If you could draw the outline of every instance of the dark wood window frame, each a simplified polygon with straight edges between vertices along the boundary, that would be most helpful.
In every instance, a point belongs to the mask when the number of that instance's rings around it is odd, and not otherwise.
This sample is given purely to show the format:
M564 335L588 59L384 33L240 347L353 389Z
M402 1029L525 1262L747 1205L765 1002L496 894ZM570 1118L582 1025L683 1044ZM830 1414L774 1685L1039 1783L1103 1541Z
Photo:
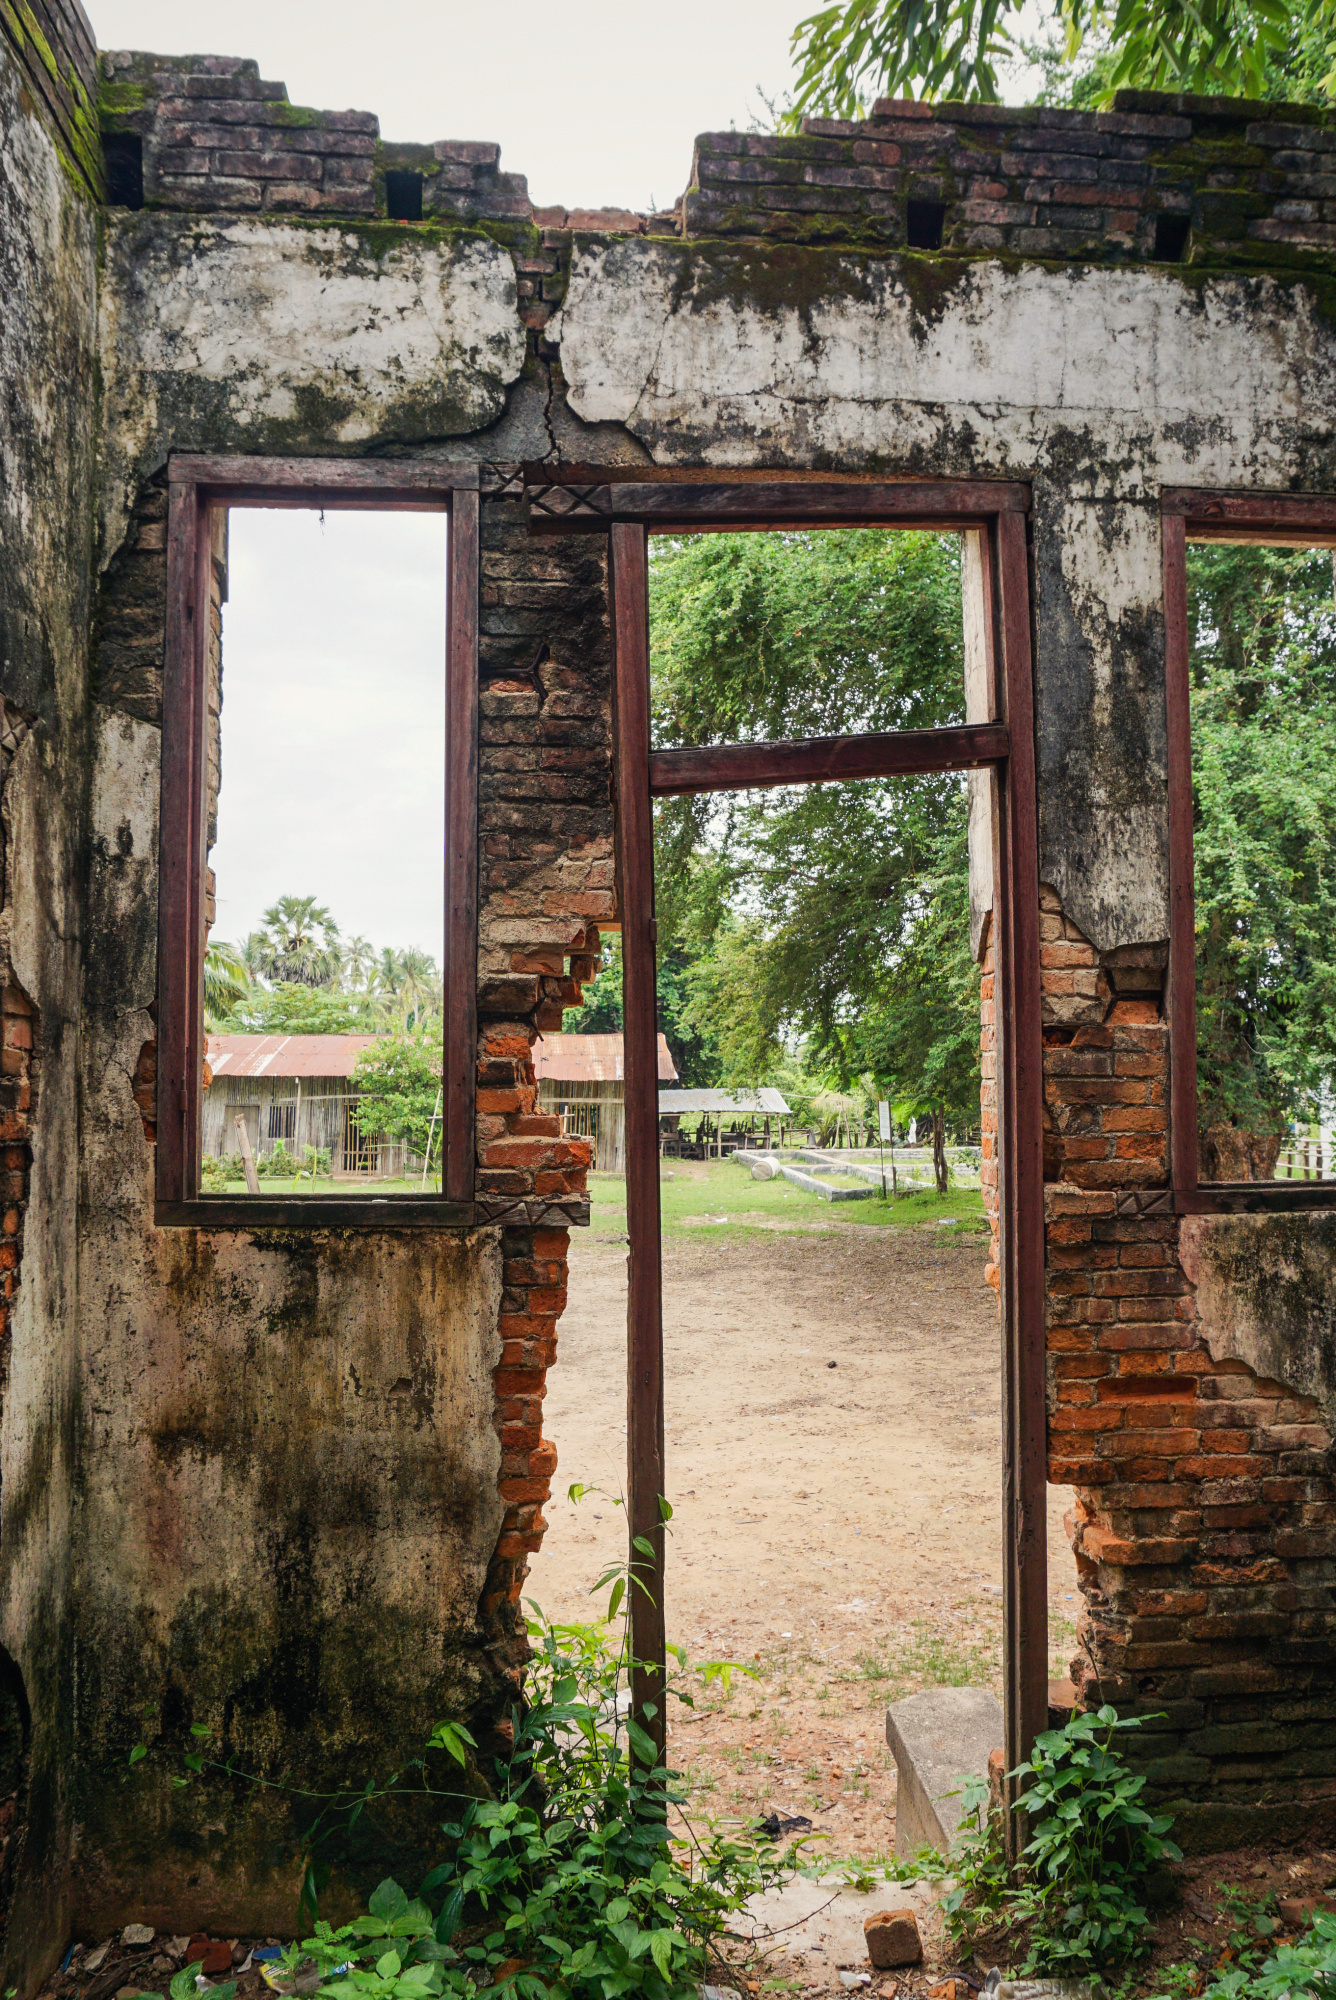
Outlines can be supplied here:
M625 1077L629 1258L628 1345L628 1508L631 1556L647 1587L631 1591L633 1706L663 1748L664 1530L658 1503L664 1488L662 1289L659 1192L652 801L676 793L971 768L993 772L995 983L1002 1270L1005 1734L1008 1769L1020 1764L1047 1723L1045 1288L1042 1145L1043 1108L1036 783L1026 485L1000 482L884 481L766 475L609 479L607 474L573 473L554 482L550 467L527 467L532 532L608 534L614 640L614 792L624 977ZM649 737L648 535L652 532L686 533L839 526L979 531L990 719L956 729L653 751Z
M1165 644L1170 884L1170 944L1168 994L1171 1064L1170 1109L1172 1187L1177 1213L1295 1212L1336 1206L1334 1182L1201 1182L1199 1178L1193 803L1186 545L1190 541L1336 548L1336 498L1167 487L1161 494Z
M473 1223L477 919L478 470L477 466L176 455L169 462L166 625L162 709L157 1014L158 1050L155 1221L165 1226L324 1228L470 1227ZM445 1008L443 1086L444 1170L440 1196L206 1197L200 1196L206 869L209 511L220 506L446 512L450 520L445 675Z

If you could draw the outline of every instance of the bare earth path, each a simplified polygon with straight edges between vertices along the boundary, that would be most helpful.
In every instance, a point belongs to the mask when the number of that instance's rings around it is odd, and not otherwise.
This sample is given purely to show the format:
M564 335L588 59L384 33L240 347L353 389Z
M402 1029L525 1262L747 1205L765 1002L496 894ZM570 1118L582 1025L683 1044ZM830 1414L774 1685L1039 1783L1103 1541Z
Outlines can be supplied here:
M698 1659L746 1660L761 1676L724 1701L712 1696L692 1711L674 1708L671 1762L689 1776L697 1809L730 1818L802 1813L830 1835L831 1856L870 1858L894 1845L894 1775L883 1742L886 1701L929 1683L998 1683L1000 1624L1000 1380L996 1297L983 1283L984 1239L930 1225L872 1230L835 1224L814 1230L713 1230L707 1223L669 1237L664 1246L668 1496L674 1507L667 1576L668 1635ZM587 1620L599 1609L587 1590L604 1565L625 1555L623 1513L593 1494L574 1507L565 1496L572 1480L618 1495L625 1485L625 1247L577 1237L572 1244L569 1305L559 1327L559 1360L550 1373L544 1430L561 1453L546 1539L526 1588L552 1618ZM1064 1673L1075 1607L1074 1565L1060 1524L1068 1490L1053 1488L1049 1510L1052 1670Z

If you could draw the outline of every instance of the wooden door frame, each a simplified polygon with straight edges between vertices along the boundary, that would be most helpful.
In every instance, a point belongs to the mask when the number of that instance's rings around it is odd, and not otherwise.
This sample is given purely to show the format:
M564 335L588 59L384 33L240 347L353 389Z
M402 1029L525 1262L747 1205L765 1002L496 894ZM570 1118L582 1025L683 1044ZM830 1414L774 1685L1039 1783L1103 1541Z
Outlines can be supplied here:
M748 477L554 481L551 468L534 468L530 520L534 533L599 532L610 536L609 584L614 642L613 715L617 882L623 951L628 1233L628 1504L631 1568L632 1708L662 1754L666 1745L663 1496L665 1485L652 799L676 793L959 769L989 769L994 793L994 940L1002 1338L1005 1748L1008 1770L1022 1763L1047 1721L1045 1286L1042 1144L1042 1060L1036 779L1026 486L1008 482L898 482ZM836 526L975 531L980 545L989 716L960 728L811 741L652 751L649 739L648 533Z

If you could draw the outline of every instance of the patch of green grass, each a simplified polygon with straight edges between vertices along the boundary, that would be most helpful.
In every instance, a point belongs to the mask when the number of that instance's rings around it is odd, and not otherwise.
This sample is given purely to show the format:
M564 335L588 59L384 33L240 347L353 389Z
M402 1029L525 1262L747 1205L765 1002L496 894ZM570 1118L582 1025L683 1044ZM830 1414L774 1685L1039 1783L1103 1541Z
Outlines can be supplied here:
M748 1170L729 1161L679 1164L666 1160L661 1170L661 1213L665 1237L720 1235L734 1238L777 1221L811 1228L849 1223L877 1227L938 1223L954 1217L959 1227L948 1232L973 1234L986 1227L981 1194L970 1190L954 1191L942 1198L933 1189L883 1201L877 1193L867 1200L830 1203L784 1180L754 1181ZM590 1175L591 1233L597 1239L609 1240L626 1235L626 1184L622 1175L594 1174Z
M992 1685L999 1667L995 1648L957 1639L931 1620L914 1620L907 1639L894 1634L881 1651L863 1651L856 1656L855 1670L848 1678L891 1684L894 1696L927 1687ZM879 1692L877 1702L886 1698Z
M303 1175L297 1178L295 1187L292 1179L261 1178L259 1198L329 1196L348 1198L422 1193L420 1179L336 1179L329 1177L318 1177L312 1180ZM239 1177L219 1190L205 1190L203 1200L219 1193L226 1198L244 1197L247 1193L244 1177ZM429 1176L427 1194L439 1192Z

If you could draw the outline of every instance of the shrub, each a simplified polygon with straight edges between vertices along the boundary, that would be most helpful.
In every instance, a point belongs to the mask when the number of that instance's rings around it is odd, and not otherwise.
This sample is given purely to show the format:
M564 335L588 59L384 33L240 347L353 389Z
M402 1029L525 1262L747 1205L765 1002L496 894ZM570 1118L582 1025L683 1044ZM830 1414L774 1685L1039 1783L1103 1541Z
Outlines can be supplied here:
M616 1644L605 1625L554 1625L539 1613L528 1625L533 1648L525 1701L511 1709L512 1748L496 1761L485 1796L472 1736L458 1723L439 1724L420 1758L388 1780L325 1797L303 1847L307 1857L299 1916L311 1934L286 1949L276 1971L304 1974L301 1990L344 2000L426 2000L433 1995L499 1993L521 2000L695 1999L711 1948L748 1897L793 1873L799 1860L712 1825L695 1830L678 1817L685 1798L642 1727L624 1712L629 1650L625 1612ZM336 1929L317 1918L317 1893L329 1876L328 1854L368 1806L409 1789L449 1807L440 1831L443 1856L411 1896L393 1880L382 1881L362 1918ZM184 1760L190 1782L213 1770L232 1783L242 1775L232 1764L211 1763L199 1739ZM428 1765L443 1753L461 1768L459 1788L430 1790ZM702 1669L706 1682L730 1683L733 1665L711 1662ZM692 1705L682 1680L688 1662L679 1650L674 1697ZM610 1619L624 1599L623 1580L613 1590ZM132 1766L150 1755L142 1743L130 1754ZM196 1740L210 1735L203 1724L191 1726Z
M1031 1837L1023 1853L1024 1871L1018 1884L1008 1882L998 1829L987 1817L987 1787L976 1779L964 1781L965 1815L949 1861L958 1883L944 1903L953 1935L968 1939L992 1920L1029 1927L1030 1946L1024 1972L1097 1970L1141 1957L1148 1943L1149 1917L1141 1894L1150 1876L1165 1860L1182 1858L1167 1836L1173 1820L1154 1816L1139 1803L1146 1779L1132 1772L1113 1743L1117 1733L1141 1727L1142 1718L1121 1718L1107 1705L1096 1713L1074 1714L1064 1728L1038 1736L1030 1760L1010 1775L1029 1780L1016 1808L1029 1816Z

